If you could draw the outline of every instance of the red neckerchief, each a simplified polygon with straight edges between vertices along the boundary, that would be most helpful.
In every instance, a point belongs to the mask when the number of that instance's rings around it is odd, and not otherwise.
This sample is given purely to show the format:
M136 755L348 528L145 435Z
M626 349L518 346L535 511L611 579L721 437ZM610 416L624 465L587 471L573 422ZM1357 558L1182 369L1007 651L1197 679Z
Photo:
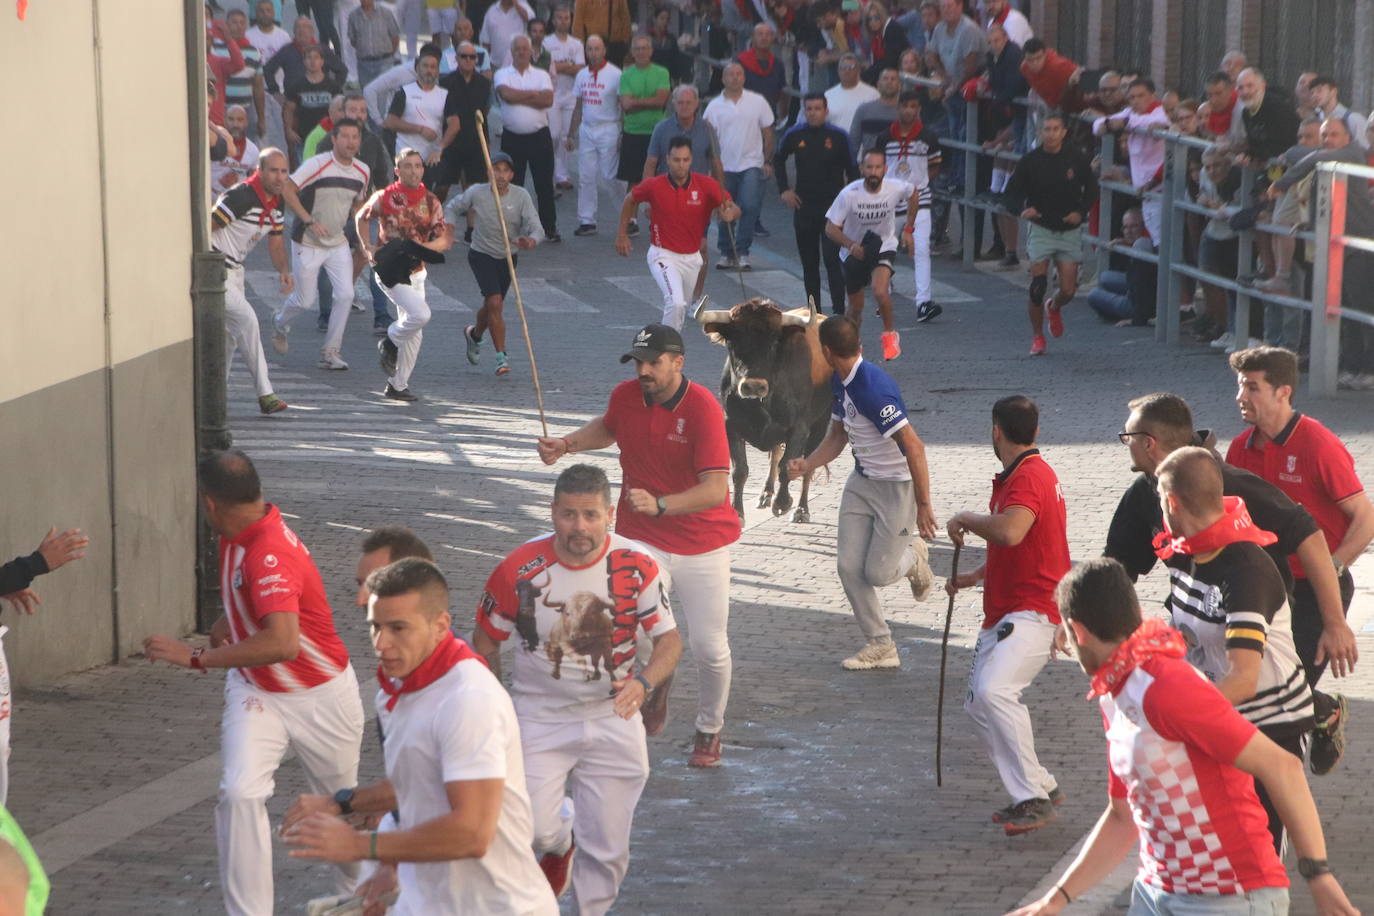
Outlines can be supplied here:
M486 665L485 660L466 643L449 632L424 662L398 683L392 678L385 675L379 666L377 677L382 690L388 695L386 710L392 711L402 694L419 691L445 675L458 663L471 659L479 659Z
M1078 67L1074 62L1060 55L1053 48L1046 51L1044 63L1039 73L1031 74L1024 62L1021 67L1021 71L1030 85L1051 108L1060 107L1069 80Z
M256 170L243 182L253 189L259 199L260 205L259 227L267 221L273 229L278 228L278 224L272 214L281 207L281 196L268 196L261 184L261 170Z
M765 69L759 58L758 52L751 47L738 56L739 63L746 69L760 76L769 76L777 64L777 56L770 53L768 65Z
M326 134L332 132L333 128L333 123L331 118L327 115L319 121L319 126L322 127Z
M393 213L414 207L425 200L429 192L422 182L415 188L410 188L398 179L384 189L382 197L383 212Z
M875 61L880 61L884 59L884 36L887 23L885 22L878 32L871 34L870 47L870 56Z
M1088 700L1111 693L1115 693L1132 671L1153 657L1181 658L1186 655L1187 647L1183 635L1159 618L1152 618L1144 621L1130 637L1117 647L1107 661L1093 673L1090 690L1087 695Z
M918 139L924 128L923 123L918 115L911 129L904 134L900 130L900 121L894 121L890 127L890 137L901 144L898 153L899 158L904 158L907 154L908 145Z
M1152 106L1143 114L1148 114L1162 107L1162 101L1156 100Z
M1277 537L1272 533L1258 528L1251 518L1242 498L1238 496L1225 496L1223 500L1224 515L1220 519L1202 531L1189 537L1174 537L1166 521L1164 530L1155 537L1153 546L1158 557L1167 560L1175 554L1198 556L1215 552L1233 543L1242 542L1254 543L1262 547L1276 543Z
M234 149L233 158L241 161L249 141L246 135L241 139L234 141Z
M991 19L988 24L988 26L993 24L1004 25L1011 11L1011 7L1009 3L1000 15Z
M1229 104L1222 110L1210 110L1205 124L1209 132L1216 136L1224 136L1230 129L1233 111L1238 99L1237 91L1233 90Z

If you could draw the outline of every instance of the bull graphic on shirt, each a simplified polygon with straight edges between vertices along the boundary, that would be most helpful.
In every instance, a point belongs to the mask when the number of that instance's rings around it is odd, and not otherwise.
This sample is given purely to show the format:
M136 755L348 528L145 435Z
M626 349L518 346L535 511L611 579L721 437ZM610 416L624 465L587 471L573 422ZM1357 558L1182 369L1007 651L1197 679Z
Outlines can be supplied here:
M553 663L552 677L561 679L561 664L565 653L587 656L591 664L591 670L585 680L600 680L603 666L609 675L612 669L612 661L615 606L591 592L582 591L563 602L551 602L541 597L541 603L560 614L550 630L545 646L545 652Z
M539 640L537 625L535 600L542 594L542 587L538 586L531 580L522 578L516 581L516 592L518 599L518 609L515 621L516 631L524 641L525 647L530 652L537 651Z

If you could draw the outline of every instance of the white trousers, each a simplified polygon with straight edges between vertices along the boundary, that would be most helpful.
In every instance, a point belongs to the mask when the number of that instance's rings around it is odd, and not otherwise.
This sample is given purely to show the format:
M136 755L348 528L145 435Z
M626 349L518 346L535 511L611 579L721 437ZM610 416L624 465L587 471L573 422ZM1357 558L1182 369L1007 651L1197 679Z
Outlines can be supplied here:
M548 110L548 120L554 148L554 179L556 183L569 182L568 162L569 156L565 141L575 105L575 99L570 99L565 103L558 101Z
M3 637L8 631L8 627L0 625L0 806L7 806L8 780L8 768L10 756L11 721L13 712L13 698L7 662L3 648Z
M261 397L273 393L261 337L258 317L246 298L244 290L244 269L240 266L228 265L226 273L225 302L224 306L226 330L226 373L231 365L235 350L242 352L257 395Z
M604 187L617 199L617 206L622 202L626 192L625 183L616 179L619 163L619 144L620 132L618 123L590 125L584 121L579 130L577 215L579 224L596 224L600 190Z
M396 373L387 381L397 390L405 390L408 386L410 376L416 364L422 339L422 331L431 319L431 312L425 300L426 270L411 275L409 285L399 283L389 289L382 287L396 307L398 319L388 327L388 336L398 349Z
M232 916L270 916L273 912L272 840L266 805L274 790L274 775L289 747L295 751L304 767L311 793L327 795L356 784L363 727L363 712L356 678L351 666L332 680L303 692L279 693L260 690L235 670L227 675L222 730L223 769L215 815L219 868L226 911ZM358 869L356 865L340 866L337 893L351 892Z
M1141 205L1142 218L1151 241L1157 248L1162 238L1162 200L1146 198Z
M275 316L277 328L287 331L296 315L301 312L314 312L318 295L318 274L322 268L328 273L332 286L331 312L323 349L338 350L341 346L354 291L351 251L346 243L330 248L319 248L293 242L291 246L295 287Z
M677 621L687 625L687 641L698 672L698 711L695 722L695 730L708 734L718 734L723 726L732 677L732 661L728 638L730 561L728 546L697 555L669 554L651 545L645 545L658 563L666 586L675 590L673 607Z
M913 251L915 286L915 300L918 305L932 300L931 235L931 216L929 208L923 206L918 211L913 228Z
M532 807L535 858L549 852L563 853L574 838L578 847L573 859L571 879L576 911L581 916L601 916L613 906L628 868L633 814L649 773L647 746L641 717L636 713L629 721L614 715L590 720L552 723L521 719L520 728L527 788Z
M1040 763L1036 755L1030 715L1021 698L1022 692L1048 662L1056 628L1043 614L1026 610L1010 613L991 628L981 630L976 643L965 708L995 765L1005 788L1015 804L1033 798L1046 798L1058 782Z
M649 246L647 260L651 272L662 293L664 302L662 322L680 331L683 325L690 295L695 286L703 261L699 251L684 254L656 246Z

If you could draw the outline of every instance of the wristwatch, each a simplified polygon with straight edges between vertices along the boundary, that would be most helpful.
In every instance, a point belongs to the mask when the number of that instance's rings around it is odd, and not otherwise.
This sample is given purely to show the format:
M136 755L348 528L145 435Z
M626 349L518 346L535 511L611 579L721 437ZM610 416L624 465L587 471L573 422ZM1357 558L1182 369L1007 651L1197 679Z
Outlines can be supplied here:
M1331 874L1332 870L1327 859L1298 858L1298 872L1304 879L1309 880L1324 874Z
M1347 569L1346 565L1333 556L1332 561L1337 577L1343 576Z
M339 790L334 794L333 799L339 806L341 815L349 815L353 813L352 802L357 788L345 788Z
M198 647L192 651L189 663L191 669L204 673L208 673L208 669L204 664L201 657L206 651L205 647Z
M656 517L660 517L664 515L667 509L666 497L661 496L656 499L657 510Z

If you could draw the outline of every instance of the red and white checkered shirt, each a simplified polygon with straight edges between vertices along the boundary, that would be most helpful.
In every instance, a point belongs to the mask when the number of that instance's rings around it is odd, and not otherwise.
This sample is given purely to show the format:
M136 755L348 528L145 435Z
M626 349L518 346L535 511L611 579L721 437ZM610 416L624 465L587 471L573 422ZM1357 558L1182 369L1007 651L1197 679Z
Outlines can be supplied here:
M1100 697L1109 749L1109 796L1127 799L1140 833L1140 880L1167 893L1193 895L1237 895L1263 887L1287 887L1288 880L1267 828L1267 817L1256 796L1253 777L1231 765L1256 731L1199 672L1181 659L1156 656L1139 665L1113 692Z
M283 521L277 508L269 504L266 515L231 539L220 539L221 590L232 642L241 642L264 629L263 619L271 613L291 613L299 616L299 654L291 661L237 670L255 686L271 692L294 692L316 687L342 673L349 663L348 653L336 631L322 580L307 548Z

